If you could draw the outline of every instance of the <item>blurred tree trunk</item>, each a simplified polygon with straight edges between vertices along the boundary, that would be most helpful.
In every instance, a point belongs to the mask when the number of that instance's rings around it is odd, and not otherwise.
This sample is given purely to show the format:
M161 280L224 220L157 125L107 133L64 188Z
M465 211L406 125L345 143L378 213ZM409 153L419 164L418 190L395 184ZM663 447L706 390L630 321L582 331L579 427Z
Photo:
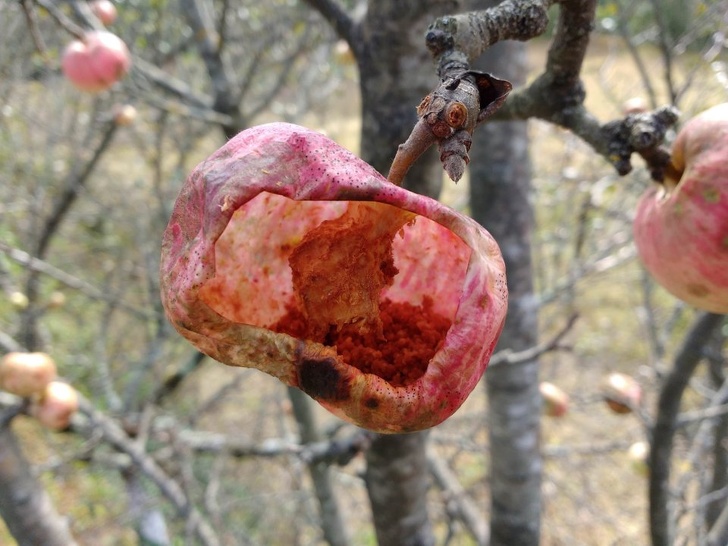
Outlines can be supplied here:
M19 546L73 546L77 544L70 533L66 519L56 511L47 493L31 469L30 464L24 455L17 439L7 424L1 424L0 429L0 515L5 522L10 532L17 541Z
M530 239L533 226L533 210L529 199L531 180L527 127L525 122L488 123L476 130L471 155L470 175L472 216L489 230L499 243L505 259L510 296L507 320L497 349L523 350L537 344L537 310L533 289ZM489 412L489 429L491 458L490 483L492 503L491 524L491 545L523 546L539 544L541 503L540 498L541 474L540 443L540 397L538 389L538 363L535 359L521 364L498 367L486 372ZM524 44L514 42L501 42L489 49L479 61L479 68L510 80L516 85L523 84L526 71L526 53ZM499 2L481 2L481 7L493 6Z

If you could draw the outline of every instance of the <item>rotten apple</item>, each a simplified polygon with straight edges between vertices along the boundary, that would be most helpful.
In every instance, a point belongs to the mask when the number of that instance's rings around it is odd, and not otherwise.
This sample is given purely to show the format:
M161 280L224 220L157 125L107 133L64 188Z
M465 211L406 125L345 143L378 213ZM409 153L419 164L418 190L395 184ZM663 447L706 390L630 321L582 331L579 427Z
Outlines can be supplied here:
M679 132L673 145L671 163L662 184L654 184L640 199L634 221L634 238L641 261L657 282L675 296L695 307L716 313L728 313L728 160L728 104L721 104L703 112L687 122Z
M0 388L18 396L27 397L41 393L45 388L56 376L57 372L55 362L48 354L40 352L12 352L5 355L0 362Z
M160 278L163 306L173 326L201 351L225 364L259 369L302 390L339 417L371 430L392 433L420 430L441 423L461 406L484 372L502 328L507 306L505 267L498 245L487 231L471 219L439 203L391 183L369 165L319 133L292 124L274 123L251 128L237 135L193 170L178 196L162 242Z
M98 92L108 89L127 74L131 65L131 55L125 43L117 36L107 31L92 31L87 33L82 40L74 40L65 49L62 58L62 70L64 74L75 87L83 91L92 92Z

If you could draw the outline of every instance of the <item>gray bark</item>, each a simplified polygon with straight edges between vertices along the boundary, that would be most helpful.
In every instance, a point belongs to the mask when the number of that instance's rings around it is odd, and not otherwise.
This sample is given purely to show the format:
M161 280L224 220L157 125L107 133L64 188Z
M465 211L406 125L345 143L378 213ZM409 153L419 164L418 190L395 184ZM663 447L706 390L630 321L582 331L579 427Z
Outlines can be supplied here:
M522 122L489 123L475 131L471 157L471 205L473 217L491 232L499 243L505 259L509 290L509 311L498 349L524 350L537 344L537 311L532 283L531 240L533 213L529 198L531 190L531 175L526 124ZM491 526L491 545L535 545L539 543L541 502L540 497L541 471L540 446L540 398L538 390L538 360L534 358L515 365L499 366L486 372L489 412L489 429L491 456L490 484L492 501ZM524 45L514 42L501 42L489 49L481 59L479 68L519 84L526 71Z
M71 535L66 519L57 512L45 490L31 470L30 464L25 457L15 436L7 425L0 427L0 514L19 546L73 546L77 544Z

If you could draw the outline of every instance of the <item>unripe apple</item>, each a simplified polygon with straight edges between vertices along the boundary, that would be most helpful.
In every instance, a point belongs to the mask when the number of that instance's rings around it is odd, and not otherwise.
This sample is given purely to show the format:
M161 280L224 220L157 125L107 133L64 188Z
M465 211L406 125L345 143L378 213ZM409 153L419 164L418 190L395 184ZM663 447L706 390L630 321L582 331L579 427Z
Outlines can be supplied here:
M61 430L66 429L69 425L73 414L77 411L79 403L78 398L78 394L72 386L66 383L59 381L52 381L46 387L40 398L33 403L30 409L30 414L37 419L44 426L52 430Z
M13 291L9 297L10 302L15 309L22 310L27 308L29 304L29 300L26 294L22 292L18 291Z
M90 3L90 7L95 16L105 25L110 25L116 20L117 12L115 5L109 0L95 0Z
M45 353L37 352L30 353L20 352L12 352L5 355L0 362L0 387L6 391L22 397L28 397L42 392L45 388L56 376L56 365L52 358Z
M539 388L543 401L543 410L546 415L553 417L562 417L567 413L569 404L569 397L564 391L552 383L548 382L541 382Z
M605 379L602 385L602 395L605 401L611 410L618 414L625 414L629 413L640 404L642 393L641 385L633 378L627 374L619 373L611 373Z
M693 306L716 313L728 313L728 104L722 104L703 112L686 123L677 136L672 149L672 160L663 184L655 184L645 192L638 203L634 224L634 237L639 256L645 267L658 283L675 296Z
M62 59L62 69L64 74L74 86L81 90L91 92L97 92L107 89L126 75L131 65L131 57L128 48L118 36L106 31L93 31L86 34L83 40L75 40L66 47Z

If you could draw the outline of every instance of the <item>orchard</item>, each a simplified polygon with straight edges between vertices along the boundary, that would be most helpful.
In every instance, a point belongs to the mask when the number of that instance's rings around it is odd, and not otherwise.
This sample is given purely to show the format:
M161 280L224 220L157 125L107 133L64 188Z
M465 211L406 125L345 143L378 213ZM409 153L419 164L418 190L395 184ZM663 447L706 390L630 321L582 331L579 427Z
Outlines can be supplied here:
M0 170L0 204L0 445L0 543L57 546L96 544L488 545L625 544L725 546L728 542L728 383L725 358L728 294L728 48L723 29L728 10L721 1L597 2L593 0L271 0L73 0L27 0L0 5Z

